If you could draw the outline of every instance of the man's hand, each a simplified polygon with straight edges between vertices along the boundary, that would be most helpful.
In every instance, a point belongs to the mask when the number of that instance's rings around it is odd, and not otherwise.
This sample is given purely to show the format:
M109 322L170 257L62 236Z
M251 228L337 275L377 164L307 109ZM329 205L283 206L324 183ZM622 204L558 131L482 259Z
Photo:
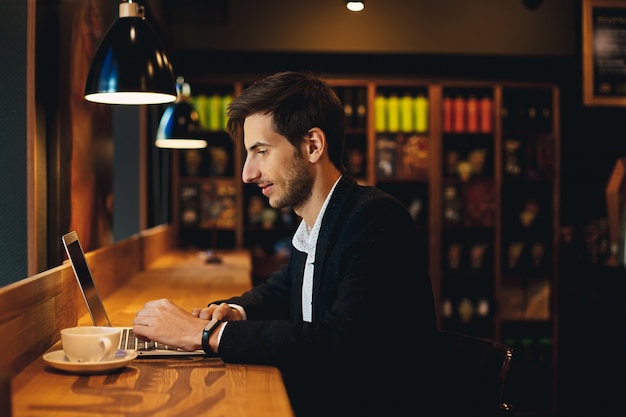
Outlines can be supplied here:
M202 333L209 320L210 316L206 313L198 314L189 313L170 300L166 298L147 302L142 309L137 312L133 322L133 330L135 335L142 340L150 340L180 348L187 351L202 349Z
M234 308L231 308L227 303L223 303L219 304L212 304L207 307L201 308L194 308L191 313L194 316L202 319L209 320L213 318L223 321L227 321L242 320L243 318L240 311Z

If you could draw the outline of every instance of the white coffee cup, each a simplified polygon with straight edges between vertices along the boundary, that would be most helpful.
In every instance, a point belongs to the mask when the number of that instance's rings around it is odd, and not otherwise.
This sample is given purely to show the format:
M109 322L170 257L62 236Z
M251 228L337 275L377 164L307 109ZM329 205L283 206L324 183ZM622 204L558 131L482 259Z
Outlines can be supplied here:
M73 362L97 362L109 360L113 358L119 344L122 329L104 326L77 326L79 327L66 328L61 330L61 336L63 349L68 359Z

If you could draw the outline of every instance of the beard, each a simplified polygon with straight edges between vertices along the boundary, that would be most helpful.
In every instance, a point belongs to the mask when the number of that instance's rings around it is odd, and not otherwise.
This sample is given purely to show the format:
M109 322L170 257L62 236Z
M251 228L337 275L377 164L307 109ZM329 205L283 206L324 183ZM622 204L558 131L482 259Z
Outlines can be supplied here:
M312 194L312 190L314 179L307 163L301 155L296 151L291 163L284 172L284 173L279 181L274 184L280 184L280 188L285 191L282 191L273 202L270 198L269 205L277 209L289 207L296 209L302 206L308 201Z

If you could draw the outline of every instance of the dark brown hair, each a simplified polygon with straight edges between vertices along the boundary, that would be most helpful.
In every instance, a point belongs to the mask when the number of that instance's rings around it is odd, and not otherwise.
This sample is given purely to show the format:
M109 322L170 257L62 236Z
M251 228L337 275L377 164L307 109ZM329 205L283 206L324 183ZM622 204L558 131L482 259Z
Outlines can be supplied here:
M345 172L343 160L345 137L345 115L343 105L331 87L321 79L309 73L288 71L275 74L254 83L246 89L230 103L227 113L228 118L227 131L234 140L243 140L243 125L246 118L254 114L271 115L275 131L286 138L294 147L298 147L311 128L318 127L325 133L327 140L329 159L341 172Z

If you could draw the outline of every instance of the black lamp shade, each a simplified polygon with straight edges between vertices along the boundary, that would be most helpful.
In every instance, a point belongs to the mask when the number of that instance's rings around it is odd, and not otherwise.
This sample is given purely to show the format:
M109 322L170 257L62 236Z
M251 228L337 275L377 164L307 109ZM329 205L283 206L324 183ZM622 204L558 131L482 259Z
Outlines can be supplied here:
M193 105L186 100L182 100L168 106L165 110L161 118L157 132L155 144L159 148L193 149L204 148L207 146L207 141L201 138L201 129L198 114Z
M175 101L177 97L177 92L175 78L172 66L163 46L157 37L148 21L142 16L119 17L111 26L97 49L88 74L85 90L85 98L90 101L109 104L152 104L167 103Z

